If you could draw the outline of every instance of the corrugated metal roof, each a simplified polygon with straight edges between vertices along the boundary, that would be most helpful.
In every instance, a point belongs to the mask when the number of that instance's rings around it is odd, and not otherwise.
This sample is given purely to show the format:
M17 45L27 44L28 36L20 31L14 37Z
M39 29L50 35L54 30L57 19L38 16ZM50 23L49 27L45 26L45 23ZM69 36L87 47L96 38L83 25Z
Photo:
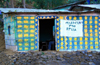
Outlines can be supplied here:
M39 9L33 9L21 8L0 8L0 11L4 13L15 12L46 12L44 13L49 12L71 12L73 11L64 10L66 11L58 10L51 10Z
M79 5L77 6L88 7L93 8L100 9L100 4L88 4L86 5Z

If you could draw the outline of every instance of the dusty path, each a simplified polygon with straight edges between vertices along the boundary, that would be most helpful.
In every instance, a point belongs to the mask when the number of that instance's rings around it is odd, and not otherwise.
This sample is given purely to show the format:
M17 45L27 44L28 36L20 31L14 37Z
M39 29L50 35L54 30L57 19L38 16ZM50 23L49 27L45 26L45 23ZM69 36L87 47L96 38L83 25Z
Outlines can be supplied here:
M26 53L24 52L14 52L10 50L2 50L4 51L0 52L0 65L100 65L100 52L94 52L96 51L91 52L85 51L69 52L63 52L49 51L43 51L45 52L41 51L39 52L31 51Z

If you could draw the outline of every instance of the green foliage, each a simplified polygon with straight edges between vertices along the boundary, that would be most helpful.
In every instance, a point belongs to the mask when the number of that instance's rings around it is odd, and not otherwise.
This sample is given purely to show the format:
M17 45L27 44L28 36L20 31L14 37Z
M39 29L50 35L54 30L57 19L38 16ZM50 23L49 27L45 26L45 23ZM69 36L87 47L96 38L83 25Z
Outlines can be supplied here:
M36 8L41 9L50 9L64 4L64 0L26 0L27 3L34 2L33 6Z

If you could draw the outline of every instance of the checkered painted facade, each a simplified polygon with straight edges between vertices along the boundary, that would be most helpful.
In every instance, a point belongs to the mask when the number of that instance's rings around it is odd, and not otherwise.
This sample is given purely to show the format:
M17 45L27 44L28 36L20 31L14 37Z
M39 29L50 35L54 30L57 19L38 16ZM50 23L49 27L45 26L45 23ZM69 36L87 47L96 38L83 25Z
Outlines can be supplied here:
M100 36L100 16L17 16L16 27L16 32L15 30L16 34L15 36L16 40L16 44L18 48L18 51L23 51L36 50L34 51L39 50L39 34L38 36L39 29L38 31L39 27L38 29L39 25L39 19L49 19L54 18L55 20L55 25L56 33L55 37L56 41L55 40L56 44L56 50L59 51L69 51L84 50L96 50L96 51L100 50L100 38L99 40ZM60 21L61 19L68 20L83 20L83 37L74 37L60 36L61 31L60 27L61 29L61 24L60 26L61 22Z
M59 16L59 17L56 21L56 26L57 36L57 40L56 38L57 42L57 50L60 51L69 51L84 50L94 50L99 51L100 49L100 38L99 40L100 36L100 16ZM60 25L61 21L60 23L60 19L69 20L83 20L83 37L74 37L60 36L60 31L61 33L60 28L61 26Z

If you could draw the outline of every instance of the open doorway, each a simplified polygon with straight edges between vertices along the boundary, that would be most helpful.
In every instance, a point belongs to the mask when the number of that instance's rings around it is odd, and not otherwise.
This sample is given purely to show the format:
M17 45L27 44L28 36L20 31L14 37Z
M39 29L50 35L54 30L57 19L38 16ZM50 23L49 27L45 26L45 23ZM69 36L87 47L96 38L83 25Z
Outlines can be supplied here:
M39 49L41 49L43 51L49 50L47 49L51 50L55 50L55 38L54 35L55 37L54 32L54 24L55 26L54 22L55 24L54 19L39 19ZM50 41L54 41L54 43L50 45ZM49 49L49 48L50 48L51 49Z

